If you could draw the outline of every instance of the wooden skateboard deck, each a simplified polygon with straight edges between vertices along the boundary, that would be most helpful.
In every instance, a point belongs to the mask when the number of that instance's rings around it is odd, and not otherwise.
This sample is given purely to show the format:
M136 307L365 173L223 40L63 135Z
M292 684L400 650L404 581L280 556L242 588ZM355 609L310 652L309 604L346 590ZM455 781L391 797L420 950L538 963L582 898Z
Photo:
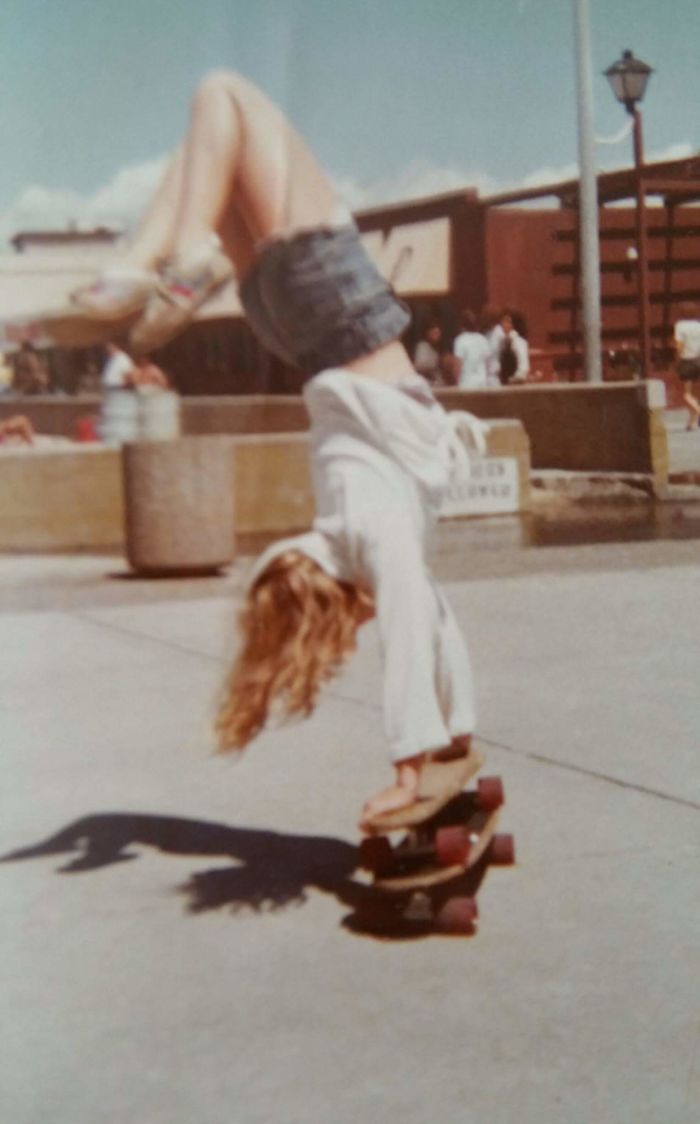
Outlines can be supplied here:
M395 893L418 888L425 888L445 882L457 877L477 863L487 850L496 832L500 817L500 807L490 811L482 809L477 798L470 800L465 819L442 829L447 845L443 854L447 859L454 858L453 862L442 862L435 852L436 841L428 839L423 843L420 837L409 836L393 851L393 869L375 877L374 884L377 889Z
M366 839L361 849L364 865L374 873L370 896L365 904L365 928L371 931L447 932L471 935L476 931L478 910L473 891L469 886L469 873L480 864L509 865L516 861L512 836L496 834L504 801L503 786L498 778L484 778L474 791L459 793L446 802L429 818L410 827L395 847L385 836Z

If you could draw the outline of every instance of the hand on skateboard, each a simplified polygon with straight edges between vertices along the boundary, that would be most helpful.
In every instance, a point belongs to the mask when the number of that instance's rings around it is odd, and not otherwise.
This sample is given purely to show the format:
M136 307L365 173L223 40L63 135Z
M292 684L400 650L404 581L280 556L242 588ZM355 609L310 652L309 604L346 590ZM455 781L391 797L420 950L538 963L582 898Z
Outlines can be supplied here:
M422 765L414 802L402 807L374 814L365 814L361 826L363 831L369 835L383 835L399 829L422 823L436 813L454 796L458 794L483 765L484 757L472 749L468 753L446 751L445 755L435 754Z

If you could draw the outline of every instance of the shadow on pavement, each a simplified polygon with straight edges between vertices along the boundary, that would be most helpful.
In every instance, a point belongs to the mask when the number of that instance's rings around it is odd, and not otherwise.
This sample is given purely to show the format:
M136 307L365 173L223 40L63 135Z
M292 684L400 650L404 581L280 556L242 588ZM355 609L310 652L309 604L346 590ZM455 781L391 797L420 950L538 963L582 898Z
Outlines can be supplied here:
M425 937L437 932L432 924L419 922L409 925L399 920L391 903L368 884L353 877L357 870L358 848L344 841L326 836L293 835L160 815L111 812L82 817L40 843L1 856L0 862L5 863L69 853L75 856L57 869L59 873L82 873L142 857L138 851L129 848L145 845L170 855L219 856L236 860L234 865L196 872L177 889L186 897L186 911L193 914L226 907L232 912L273 912L305 904L309 887L331 895L352 911L341 920L346 931L367 937L395 940ZM487 867L482 863L445 888L450 893L476 897Z
M0 861L7 862L75 852L75 857L59 868L60 873L84 872L140 857L138 851L128 850L135 845L151 846L166 854L228 857L237 860L234 866L195 873L180 889L187 899L188 912L195 913L226 907L231 909L274 910L305 902L307 889L312 887L333 895L342 903L354 908L368 888L350 878L356 868L357 849L349 843L329 837L291 835L168 816L114 812L83 817L42 842L4 855Z

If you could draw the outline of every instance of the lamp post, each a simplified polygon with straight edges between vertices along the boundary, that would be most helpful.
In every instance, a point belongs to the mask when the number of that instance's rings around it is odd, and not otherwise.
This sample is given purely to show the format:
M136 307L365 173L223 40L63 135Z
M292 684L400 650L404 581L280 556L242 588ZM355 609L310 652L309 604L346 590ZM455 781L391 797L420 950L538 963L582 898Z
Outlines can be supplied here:
M600 259L597 185L594 151L593 106L589 5L588 0L574 0L574 20L577 67L577 102L579 165L579 228L583 322L584 368L586 381L596 383L602 382L601 340Z
M642 378L651 377L651 348L648 262L645 214L645 191L643 175L644 156L643 151L642 118L637 104L643 99L648 81L654 70L644 62L636 58L630 50L625 50L620 58L604 71L615 96L633 118L633 138L635 174L639 319L639 346Z

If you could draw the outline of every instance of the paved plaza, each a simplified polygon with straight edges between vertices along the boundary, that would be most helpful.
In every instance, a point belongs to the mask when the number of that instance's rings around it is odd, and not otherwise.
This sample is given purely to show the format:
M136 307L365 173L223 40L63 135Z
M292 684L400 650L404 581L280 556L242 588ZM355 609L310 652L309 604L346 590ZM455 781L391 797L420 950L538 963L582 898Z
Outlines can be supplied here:
M374 625L367 626L358 654L310 721L264 734L239 763L211 755L210 719L228 652L247 559L219 579L151 582L128 579L121 557L0 558L0 724L4 776L0 838L3 915L4 1030L0 1064L0 1120L13 1124L348 1124L370 1119L393 1124L591 1124L693 1124L700 1116L698 873L700 818L698 665L700 563L696 538L536 548L524 545L512 520L449 526L434 559L472 648L480 694L479 732L491 771L503 775L509 797L504 822L517 838L518 867L489 871L480 890L480 929L476 938L372 939L344 925L363 889L353 871L357 809L388 776L380 713L380 657Z

